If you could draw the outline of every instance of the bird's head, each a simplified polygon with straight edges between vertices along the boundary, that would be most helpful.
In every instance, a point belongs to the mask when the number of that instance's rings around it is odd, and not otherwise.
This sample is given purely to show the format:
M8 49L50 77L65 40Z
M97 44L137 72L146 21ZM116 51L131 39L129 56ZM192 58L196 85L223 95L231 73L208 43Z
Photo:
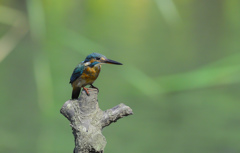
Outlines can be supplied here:
M87 66L94 67L92 66L99 65L107 63L105 64L111 64L122 65L122 63L117 62L113 60L107 59L106 56L102 55L98 53L93 53L89 55L88 55L84 61L84 64Z

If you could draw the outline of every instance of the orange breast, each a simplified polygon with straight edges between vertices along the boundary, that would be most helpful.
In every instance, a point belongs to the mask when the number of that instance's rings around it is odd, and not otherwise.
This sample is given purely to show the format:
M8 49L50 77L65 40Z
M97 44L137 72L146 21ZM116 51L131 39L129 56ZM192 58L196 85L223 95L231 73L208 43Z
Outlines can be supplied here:
M100 67L94 67L90 68L92 67L87 67L83 72L82 76L81 74L81 79L86 81L85 84L85 85L90 84L92 84L97 78L100 72Z

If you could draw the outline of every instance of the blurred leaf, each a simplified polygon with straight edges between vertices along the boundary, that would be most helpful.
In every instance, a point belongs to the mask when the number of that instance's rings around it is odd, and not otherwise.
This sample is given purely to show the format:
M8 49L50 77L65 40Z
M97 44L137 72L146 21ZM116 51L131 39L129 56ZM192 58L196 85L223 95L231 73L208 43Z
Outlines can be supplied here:
M167 76L162 76L158 78L158 81L161 85L166 91L164 92L174 92L178 91L195 89L200 88L206 88L214 86L225 85L229 84L238 83L240 82L240 64L239 57L240 59L240 55L239 53L237 54L231 55L207 65L189 72L176 74Z
M0 6L0 22L2 22L11 26L10 30L6 32L6 34L1 37L0 40L0 62L4 60L9 54L17 45L24 37L27 33L28 32L28 28L26 18L22 12L6 7L2 6Z
M66 30L62 33L64 33L62 37L58 37L58 39L60 43L65 45L85 55L85 56L89 54L89 51L93 52L97 52L101 51L103 54L105 49L106 51L106 48L105 48L99 44L95 42L94 41L87 38L82 35L68 29L64 29Z
M135 67L130 65L128 65L123 74L122 72L122 75L126 80L128 82L131 84L140 91L144 94L148 96L156 95L157 94L162 93L162 89L160 88L160 84L159 84L156 82L149 76L143 73L142 71Z

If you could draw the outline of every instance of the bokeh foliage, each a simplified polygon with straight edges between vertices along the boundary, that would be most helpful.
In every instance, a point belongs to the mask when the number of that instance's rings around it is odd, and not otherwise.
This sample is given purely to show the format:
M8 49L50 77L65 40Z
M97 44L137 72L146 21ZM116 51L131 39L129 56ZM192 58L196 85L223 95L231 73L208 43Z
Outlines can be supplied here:
M123 119L107 128L103 131L108 143L105 152L123 153L144 153L148 152L181 153L240 153L240 101L240 83L240 54L239 50L240 34L240 1L224 0L121 0L77 0L73 1L59 0L0 0L0 99L1 103L0 112L0 152L9 153L15 152L24 153L62 153L71 152L75 146L68 121L58 112L64 102L70 98L71 92L71 87L68 83L71 74L75 66L89 54L93 52L101 53L112 59L123 63L123 66L104 65L101 73L94 85L100 89L99 100L100 107L104 110L123 102L133 109L135 115Z

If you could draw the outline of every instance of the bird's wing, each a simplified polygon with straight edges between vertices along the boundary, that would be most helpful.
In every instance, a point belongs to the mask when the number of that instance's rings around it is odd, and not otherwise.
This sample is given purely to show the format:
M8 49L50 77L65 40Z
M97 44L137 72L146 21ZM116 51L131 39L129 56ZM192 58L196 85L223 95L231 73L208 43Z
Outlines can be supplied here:
M78 64L76 68L74 70L72 74L70 79L70 83L73 83L77 78L81 76L85 68L84 64L83 63L79 63L81 64Z

